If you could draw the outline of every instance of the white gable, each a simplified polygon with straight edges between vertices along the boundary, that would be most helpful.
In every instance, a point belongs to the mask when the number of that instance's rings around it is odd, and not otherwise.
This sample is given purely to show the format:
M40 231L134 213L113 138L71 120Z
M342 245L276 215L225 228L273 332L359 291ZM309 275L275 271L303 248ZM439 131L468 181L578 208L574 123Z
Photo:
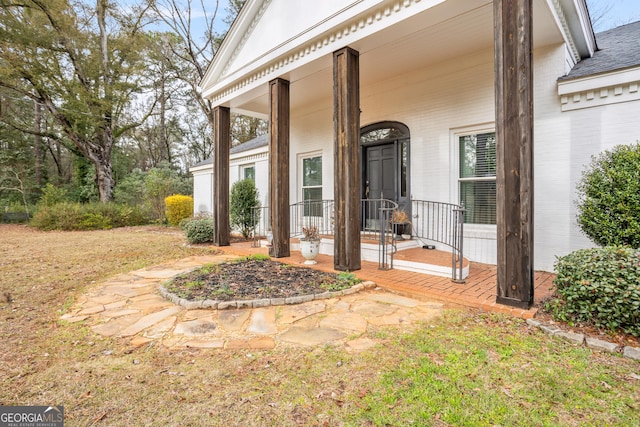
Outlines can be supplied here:
M258 58L264 57L286 44L290 43L297 39L305 38L307 33L316 29L341 12L360 2L349 2L342 0L325 0L314 2L311 8L308 1L271 0L267 2L268 6L261 16L256 16L257 21L254 26L245 36L245 42L236 53L235 57L227 66L230 72L240 69Z
M379 0L360 0L356 1L324 0L314 2L295 0L248 0L230 30L201 83L204 96L224 104L232 91L237 94L240 86L243 93L275 77L285 76L291 70L321 58L330 62L331 52L354 43L381 30L437 5L448 2L444 0L407 0L401 1ZM466 0L453 2L460 8L467 9L482 4L487 0ZM319 64L314 68L329 66L331 62ZM434 14L434 22L445 16ZM408 26L405 31L415 31Z

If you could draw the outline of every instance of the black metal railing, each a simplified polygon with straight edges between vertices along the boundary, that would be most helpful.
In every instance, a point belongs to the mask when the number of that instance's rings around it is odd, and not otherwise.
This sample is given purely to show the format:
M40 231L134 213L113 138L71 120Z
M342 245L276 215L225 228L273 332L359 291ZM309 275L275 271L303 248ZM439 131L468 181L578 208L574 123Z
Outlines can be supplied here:
M386 199L363 199L361 202L361 214L362 228L361 237L366 240L376 241L379 247L378 252L378 268L384 270L393 269L393 256L396 252L395 237L392 227L392 218L394 213L398 207L397 203Z
M298 237L303 235L302 228L315 226L320 236L333 236L334 232L334 200L311 200L295 203L290 205L290 237Z
M463 269L463 238L464 216L465 211L463 207L455 204L420 200L412 200L412 234L418 238L449 246L452 250L452 281L462 283L464 282L462 271Z
M411 235L417 238L445 245L452 249L452 281L463 283L463 242L464 208L456 204L419 200L412 200ZM361 239L374 241L379 245L378 262L380 269L393 269L393 256L396 251L396 234L393 228L392 219L399 206L395 202L386 199L363 199L361 203ZM334 233L334 213L335 205L333 200L319 200L298 202L290 205L290 237L303 236L302 227L316 226L320 236L332 237ZM255 227L253 233L253 246L258 247L262 239L270 240L271 232L268 207L254 208Z

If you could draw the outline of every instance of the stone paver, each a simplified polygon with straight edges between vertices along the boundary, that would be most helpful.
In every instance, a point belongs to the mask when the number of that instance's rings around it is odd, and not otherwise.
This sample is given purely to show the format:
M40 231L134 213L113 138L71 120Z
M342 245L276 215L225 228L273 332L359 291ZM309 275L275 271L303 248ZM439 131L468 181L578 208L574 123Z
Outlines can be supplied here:
M151 327L144 331L144 336L149 338L156 339L164 337L167 334L172 331L177 319L177 316L171 316L157 323Z
M619 347L617 344L591 337L586 337L586 343L587 347L597 350L604 351L611 353L614 353L618 351Z
M259 335L273 335L277 333L276 318L276 311L275 307L270 307L268 308L262 308L254 309L251 316L249 325L246 332Z
M378 290L372 290L374 286L360 286L359 292L350 292L327 299L314 299L310 297L281 299L281 305L246 304L242 301L232 302L229 309L189 308L177 305L161 296L157 289L170 278L204 264L229 260L232 255L191 257L178 261L119 275L104 282L91 287L85 295L78 298L76 306L60 318L68 322L84 322L96 333L104 336L125 338L132 348L157 343L169 348L270 350L280 345L293 346L342 345L348 352L362 352L378 344L378 340L367 335L369 326L390 325L405 325L434 319L442 314L442 303L428 303ZM303 302L291 305L294 300Z
M227 331L240 331L245 323L250 317L251 311L246 309L241 310L228 310L222 311L219 315L219 321L221 326Z
M211 340L207 340L201 339L203 340L193 340L183 343L184 346L188 348L192 348L209 349L213 348L220 349L224 347L224 340L218 339Z
M356 313L346 312L338 312L329 314L319 322L321 327L339 329L345 329L360 332L366 332L368 324L364 317Z
M216 335L219 333L217 324L210 319L206 318L199 318L194 320L183 322L178 323L175 328L173 333L177 335L193 336Z
M95 325L91 327L93 331L101 335L108 336L116 336L120 334L120 332L129 327L136 322L143 316L137 314L135 315L125 316L107 321L107 322Z
M281 307L279 322L281 324L290 324L315 314L324 312L326 307L326 303L322 301L312 301L312 302L295 305L287 305Z
M125 328L120 334L121 336L126 337L134 335L152 326L162 320L182 310L178 307L174 306L175 307L170 307L158 312L151 313Z
M399 309L398 307L390 304L385 304L373 301L363 300L362 302L354 304L353 312L354 311L366 317L374 317L387 316L392 314Z
M389 326L394 325L409 324L411 323L410 318L408 312L402 309L397 309L392 313L379 316L369 315L366 320L371 324L377 326Z
M629 346L625 346L623 350L623 355L626 357L636 360L640 361L640 348L637 348Z
M328 343L330 342L339 340L346 337L346 333L335 329L318 327L320 328L303 328L294 326L279 336L279 339L286 342L308 346L314 346Z
M421 304L420 302L414 299L401 296L393 294L385 293L374 293L366 296L366 298L375 301L394 305L398 306L411 307L415 307Z
M114 318L133 314L140 313L140 310L129 308L123 308L121 309L111 310L107 310L100 313L101 316L109 318Z

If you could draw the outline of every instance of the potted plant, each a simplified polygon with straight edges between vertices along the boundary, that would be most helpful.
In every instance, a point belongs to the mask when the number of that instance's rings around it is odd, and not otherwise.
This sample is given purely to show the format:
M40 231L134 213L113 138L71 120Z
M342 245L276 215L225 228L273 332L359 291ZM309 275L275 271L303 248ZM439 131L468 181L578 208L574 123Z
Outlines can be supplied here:
M411 222L409 216L406 211L400 210L395 210L392 215L391 221L392 225L393 232L398 236L397 239L401 240L403 239L402 235L411 235Z
M302 230L304 237L300 239L300 247L301 253L305 260L304 264L311 265L316 264L315 258L319 252L320 241L319 232L317 226L313 225L309 225L308 227L302 227Z

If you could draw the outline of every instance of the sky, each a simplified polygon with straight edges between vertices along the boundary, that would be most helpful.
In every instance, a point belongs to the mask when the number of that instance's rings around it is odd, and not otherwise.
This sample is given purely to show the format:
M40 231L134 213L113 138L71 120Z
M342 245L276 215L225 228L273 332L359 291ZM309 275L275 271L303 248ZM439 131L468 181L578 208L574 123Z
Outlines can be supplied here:
M594 21L594 28L597 33L615 27L640 20L640 0L587 0L591 16Z
M640 0L587 0L595 31L599 32L635 21L640 21ZM197 32L199 19L201 16L201 4L212 8L216 0L191 0L193 10L194 28ZM228 6L228 0L218 0L219 4L219 8L215 29L220 32L226 29L226 24L222 23L222 19L226 14L226 9ZM131 4L139 4L142 0L114 0L118 3L123 6ZM178 4L185 4L188 0L176 0ZM169 2L172 0L159 0L160 4Z

